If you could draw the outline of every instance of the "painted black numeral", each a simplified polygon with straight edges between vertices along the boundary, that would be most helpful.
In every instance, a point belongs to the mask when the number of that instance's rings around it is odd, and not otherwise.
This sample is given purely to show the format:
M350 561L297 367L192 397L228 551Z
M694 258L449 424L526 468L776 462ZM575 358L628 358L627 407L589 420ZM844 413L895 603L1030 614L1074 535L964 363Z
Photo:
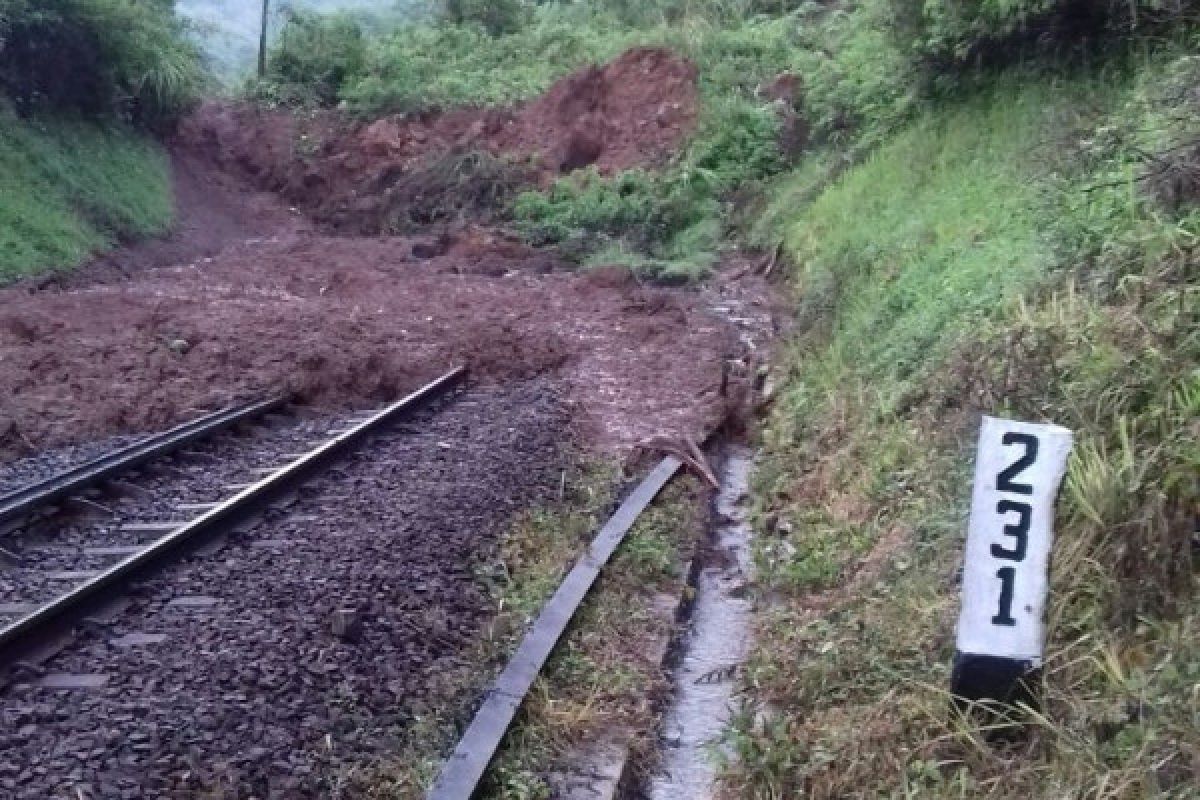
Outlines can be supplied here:
M999 603L999 613L992 618L992 624L997 626L1016 627L1016 621L1012 616L1012 609L1016 571L1015 567L1002 567L997 572L997 577L1002 581Z
M1033 495L1033 486L1025 483L1015 483L1013 479L1035 463L1038 453L1039 441L1034 435L1009 432L1002 437L1002 443L1006 446L1017 444L1024 446L1024 455L1013 464L1001 472L998 477L997 489L1002 492L1009 492L1025 495Z
M991 544L991 555L995 558L1020 562L1024 560L1027 552L1028 536L1031 524L1032 508L1028 503L1011 501L1006 499L998 502L996 511L1002 516L1014 511L1018 513L1020 518L1016 524L1005 524L1003 533L1016 539L1012 549L1008 549L998 544Z

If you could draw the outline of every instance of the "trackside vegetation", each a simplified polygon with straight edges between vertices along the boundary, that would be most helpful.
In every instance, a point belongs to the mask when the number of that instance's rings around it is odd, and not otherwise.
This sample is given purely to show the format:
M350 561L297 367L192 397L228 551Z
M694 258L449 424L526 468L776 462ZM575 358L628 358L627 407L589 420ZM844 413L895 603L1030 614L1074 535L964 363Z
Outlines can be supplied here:
M1192 94L1200 76L1193 33L1088 65L1048 61L969 75L961 92L916 106L910 120L868 133L874 142L849 170L830 170L825 152L772 186L755 234L763 244L781 240L791 258L800 332L785 354L788 382L766 424L756 494L763 607L756 653L744 679L747 703L729 736L728 793L740 797L1194 798L1198 796L1200 624L1196 608L1196 509L1200 494L1200 296L1197 250L1200 222L1194 173L1200 113ZM947 695L973 450L980 412L1064 424L1078 437L1059 507L1042 703L988 719L955 711Z
M163 152L144 131L168 126L207 86L203 61L183 22L175 14L172 0L133 3L123 0L0 0L0 281L73 266L120 241L138 239L164 232L171 222L172 211L167 164Z
M99 122L53 115L22 119L9 112L0 112L0 283L35 274L73 267L119 242L145 238L166 232L174 216L167 160L160 146L146 135L118 122Z

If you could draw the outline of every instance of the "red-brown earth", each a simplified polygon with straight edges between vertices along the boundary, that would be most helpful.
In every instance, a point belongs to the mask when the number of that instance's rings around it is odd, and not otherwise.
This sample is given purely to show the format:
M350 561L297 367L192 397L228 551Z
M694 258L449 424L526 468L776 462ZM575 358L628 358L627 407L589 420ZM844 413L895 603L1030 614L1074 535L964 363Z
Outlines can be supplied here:
M590 68L559 82L544 97L508 111L467 110L342 128L314 153L302 154L299 122L284 113L209 105L183 126L172 147L181 224L173 237L116 252L70 277L0 290L0 451L9 456L61 444L162 427L207 409L251 396L284 391L326 407L362 406L388 400L462 361L481 379L502 381L552 373L563 380L595 445L618 452L647 436L700 436L722 420L730 403L726 362L746 355L733 324L712 306L710 293L642 286L621 268L585 276L568 271L552 251L534 250L506 233L466 222L406 237L335 237L320 232L323 212L353 196L381 171L400 170L464 144L529 158L554 173L574 135L585 130L604 139L594 163L605 171L658 163L681 145L695 122L695 67L665 51L639 48L605 67ZM262 189L272 189L313 216L318 229ZM307 173L321 178L304 190Z
M684 143L695 128L699 105L696 66L663 48L634 48L606 66L591 66L558 81L541 97L509 109L464 108L385 117L368 123L353 120L335 111L304 115L216 101L203 106L180 127L179 145L280 195L326 227L340 232L372 233L402 229L388 214L392 194L426 203L440 191L438 161L479 152L504 160L490 169L498 191L549 181L561 174L592 165L605 175L636 167L651 168L665 163Z

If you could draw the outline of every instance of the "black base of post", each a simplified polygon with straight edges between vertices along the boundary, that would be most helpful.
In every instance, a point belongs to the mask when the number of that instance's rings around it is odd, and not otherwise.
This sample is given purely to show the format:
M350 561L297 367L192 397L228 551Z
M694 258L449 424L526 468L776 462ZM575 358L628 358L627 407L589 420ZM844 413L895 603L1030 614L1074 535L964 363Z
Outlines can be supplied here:
M955 652L951 682L951 690L956 702L960 705L975 703L1010 705L1022 702L1034 706L1036 698L1034 689L1040 671L1032 661Z

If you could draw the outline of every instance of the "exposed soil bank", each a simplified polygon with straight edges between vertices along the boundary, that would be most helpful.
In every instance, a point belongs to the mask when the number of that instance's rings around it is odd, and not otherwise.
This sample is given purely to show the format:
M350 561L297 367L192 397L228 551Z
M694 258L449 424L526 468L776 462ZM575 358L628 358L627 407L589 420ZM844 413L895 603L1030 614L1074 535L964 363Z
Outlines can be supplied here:
M178 146L204 156L228 171L279 194L329 229L358 233L406 230L405 220L394 213L393 194L406 203L433 203L447 188L440 184L460 180L453 167L430 168L448 155L481 152L507 161L510 167L493 166L484 180L496 184L484 192L508 192L522 184L544 183L561 174L593 165L605 175L634 167L653 167L667 160L693 132L698 114L697 68L665 48L636 48L607 65L587 68L560 80L544 96L512 109L463 109L412 115L394 115L368 123L356 122L332 111L309 115L220 103L206 104L180 127ZM447 209L431 208L418 218L435 217ZM469 210L478 218L481 203L477 197Z

